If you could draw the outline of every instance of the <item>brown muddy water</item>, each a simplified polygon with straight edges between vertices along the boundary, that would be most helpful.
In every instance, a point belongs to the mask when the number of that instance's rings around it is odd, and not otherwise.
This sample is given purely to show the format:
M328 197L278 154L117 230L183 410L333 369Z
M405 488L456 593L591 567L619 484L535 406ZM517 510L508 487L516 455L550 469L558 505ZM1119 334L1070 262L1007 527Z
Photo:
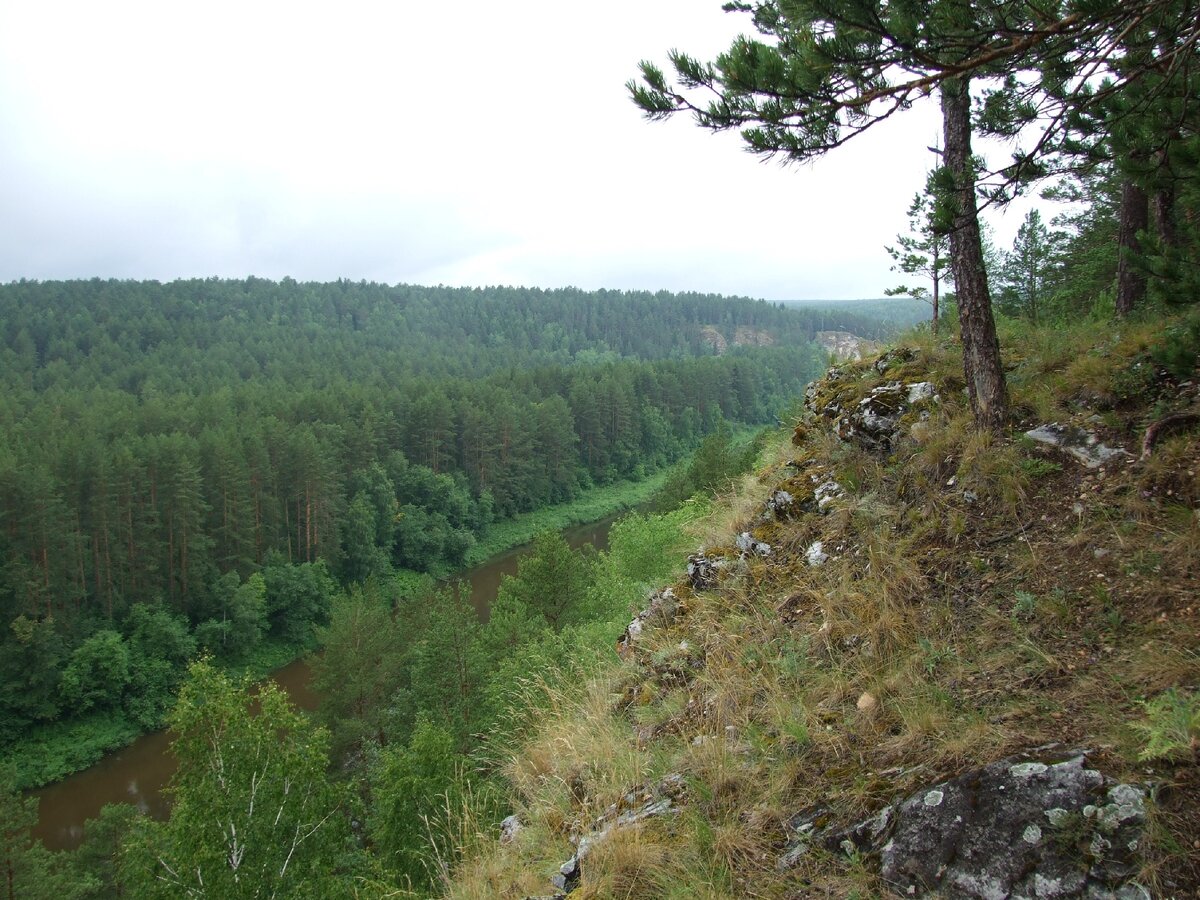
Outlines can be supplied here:
M50 849L73 849L81 843L86 820L97 816L104 804L125 802L158 819L166 818L170 805L163 790L177 766L169 752L170 736L166 730L143 735L128 746L110 754L94 765L63 780L27 793L39 801L39 819L32 834ZM496 596L502 576L515 574L518 559L528 550L527 546L507 551L460 575L455 579L469 583L472 603L483 619ZM268 676L285 690L296 705L305 710L315 710L321 698L310 688L310 671L307 661L301 657ZM591 544L598 550L607 550L609 529L617 517L613 516L590 524L573 527L562 532L573 548Z

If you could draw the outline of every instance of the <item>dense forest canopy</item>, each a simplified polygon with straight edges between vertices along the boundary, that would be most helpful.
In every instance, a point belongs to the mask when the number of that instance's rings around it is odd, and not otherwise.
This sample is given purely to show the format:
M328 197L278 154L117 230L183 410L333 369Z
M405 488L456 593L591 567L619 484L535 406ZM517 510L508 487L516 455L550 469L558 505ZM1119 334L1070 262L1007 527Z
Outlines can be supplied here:
M158 721L185 660L198 647L235 659L267 640L308 643L336 588L402 569L443 572L458 566L493 522L575 497L589 486L641 477L674 462L722 423L765 424L822 367L823 355L808 339L830 316L740 298L605 291L429 288L358 283L310 284L250 280L21 282L0 286L0 718L6 737L71 714L122 710L148 725ZM837 325L875 337L880 326L849 311Z
M714 295L559 289L420 287L359 282L307 283L248 280L192 280L167 283L122 281L18 282L0 286L0 366L6 386L51 390L62 378L76 388L81 380L138 394L147 390L205 392L217 381L254 378L322 385L338 378L372 381L410 376L476 376L511 367L529 368L634 357L647 360L705 354L704 328L713 326L732 340L738 327L769 330L778 343L799 342L832 325L869 337L878 337L885 327L867 311L829 307L797 315L775 303ZM321 359L335 355L337 365L319 365Z

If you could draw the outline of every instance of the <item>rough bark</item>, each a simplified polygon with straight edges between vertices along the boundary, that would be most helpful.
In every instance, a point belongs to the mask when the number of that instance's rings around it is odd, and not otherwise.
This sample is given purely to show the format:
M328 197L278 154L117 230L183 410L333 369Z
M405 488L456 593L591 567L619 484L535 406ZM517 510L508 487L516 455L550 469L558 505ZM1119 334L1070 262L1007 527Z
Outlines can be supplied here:
M954 77L941 85L944 138L943 163L953 179L953 194L949 199L953 212L950 240L951 261L962 332L964 373L976 426L997 431L1005 425L1007 414L1005 383L990 298L977 210L971 148L969 79Z
M1145 275L1135 266L1133 258L1140 250L1137 234L1145 230L1148 224L1148 202L1146 194L1142 188L1131 180L1127 180L1123 183L1119 215L1118 243L1119 251L1115 307L1118 315L1127 316L1144 298L1146 291Z

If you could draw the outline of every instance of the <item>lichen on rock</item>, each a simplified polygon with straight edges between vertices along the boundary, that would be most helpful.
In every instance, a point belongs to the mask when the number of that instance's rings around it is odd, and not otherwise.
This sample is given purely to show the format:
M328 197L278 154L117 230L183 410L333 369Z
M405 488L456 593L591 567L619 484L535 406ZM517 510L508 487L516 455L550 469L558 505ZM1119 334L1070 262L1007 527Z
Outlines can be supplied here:
M1145 790L1138 785L1116 783L1089 765L1085 754L1075 753L1063 758L1003 760L919 790L868 819L849 826L814 827L803 821L793 824L797 837L781 857L780 866L796 863L810 845L835 852L864 853L877 857L881 878L901 895L913 897L929 894L990 900L1044 897L1138 897L1145 890L1130 881L1138 868L1137 848L1146 823Z

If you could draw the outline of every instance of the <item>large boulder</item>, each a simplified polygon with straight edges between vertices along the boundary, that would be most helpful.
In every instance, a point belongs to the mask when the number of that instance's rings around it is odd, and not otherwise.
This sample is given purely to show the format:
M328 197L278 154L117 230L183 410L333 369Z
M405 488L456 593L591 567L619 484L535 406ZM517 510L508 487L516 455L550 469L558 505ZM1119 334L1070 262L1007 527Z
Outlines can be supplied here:
M1090 766L1080 752L1065 759L1006 759L920 790L862 822L844 828L828 824L828 809L818 808L796 816L791 823L797 837L779 861L782 869L792 865L814 845L836 852L876 855L882 878L900 895L915 897L928 894L985 900L1032 900L1036 898L1149 898L1144 889L1131 882L1140 862L1139 852L1146 820L1143 787L1115 782Z

